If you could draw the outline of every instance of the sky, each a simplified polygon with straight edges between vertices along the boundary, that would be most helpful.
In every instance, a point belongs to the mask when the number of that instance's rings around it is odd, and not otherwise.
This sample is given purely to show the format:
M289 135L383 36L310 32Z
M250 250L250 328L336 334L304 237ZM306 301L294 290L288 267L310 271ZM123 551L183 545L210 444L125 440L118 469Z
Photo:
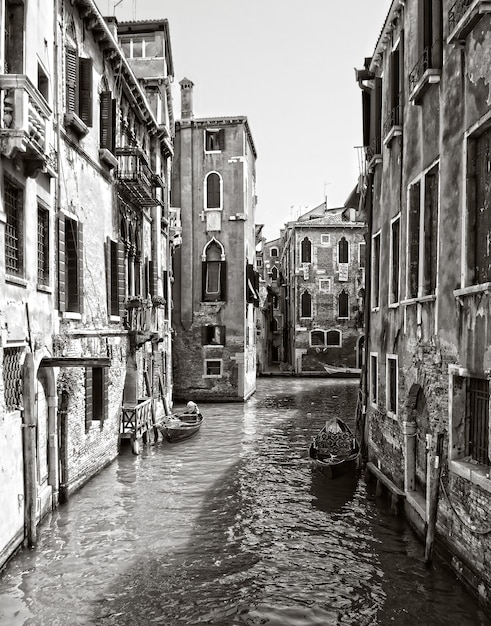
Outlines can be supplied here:
M185 77L194 82L194 117L246 116L257 152L256 173L257 210L255 223L264 225L263 234L268 241L277 238L284 224L326 200L329 208L342 207L355 186L359 175L357 146L362 144L361 91L356 82L354 68L363 68L364 58L372 55L390 5L390 0L96 0L103 15L115 15L118 20L168 19L174 65L173 105L175 118L180 119L180 80Z

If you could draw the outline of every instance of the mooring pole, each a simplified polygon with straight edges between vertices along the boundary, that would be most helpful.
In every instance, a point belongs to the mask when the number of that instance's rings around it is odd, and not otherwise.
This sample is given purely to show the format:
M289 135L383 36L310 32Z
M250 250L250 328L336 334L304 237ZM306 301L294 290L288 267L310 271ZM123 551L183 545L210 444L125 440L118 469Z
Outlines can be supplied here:
M438 507L439 491L439 487L441 472L443 445L443 434L439 433L437 436L437 441L434 450L434 457L431 465L430 486L430 497L427 528L426 530L425 553L425 565L430 565L432 561L432 554L435 535Z

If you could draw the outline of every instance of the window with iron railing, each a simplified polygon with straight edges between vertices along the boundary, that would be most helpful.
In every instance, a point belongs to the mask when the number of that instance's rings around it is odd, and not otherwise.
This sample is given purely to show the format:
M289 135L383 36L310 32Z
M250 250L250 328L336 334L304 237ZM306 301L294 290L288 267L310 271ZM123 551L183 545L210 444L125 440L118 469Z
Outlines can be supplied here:
M443 12L441 0L420 0L418 7L417 23L418 51L418 58L408 77L410 99L414 104L418 104L428 85L439 81L439 77L442 65L442 54Z
M22 374L21 357L23 352L23 348L17 347L5 347L3 351L3 373L4 393L5 403L7 411L14 411L22 405Z
M466 413L465 417L466 423L465 439L466 449L466 454L479 464L486 465L490 465L489 448L489 403L490 399L489 382L487 379L474 378L467 378L466 401Z
M38 234L37 247L37 284L46 286L49 285L49 277L50 279L49 266L49 210L41 206L38 206L38 213L37 230Z
M4 200L6 217L5 234L5 269L8 274L22 276L24 272L24 263L23 252L24 234L23 230L24 226L23 190L12 183L9 179L5 179L4 186Z

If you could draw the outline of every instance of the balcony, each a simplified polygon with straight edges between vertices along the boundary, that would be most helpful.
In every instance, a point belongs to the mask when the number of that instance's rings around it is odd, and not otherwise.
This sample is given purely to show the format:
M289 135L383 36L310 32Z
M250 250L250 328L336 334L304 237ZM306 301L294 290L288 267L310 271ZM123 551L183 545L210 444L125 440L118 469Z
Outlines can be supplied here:
M116 148L116 156L118 160L117 175L117 179L128 195L135 204L145 207L154 206L159 203L159 199L157 198L155 176L150 167L145 153L141 149L134 147Z
M373 172L377 164L382 163L382 151L381 142L379 138L373 140L370 145L364 146L367 165L367 172Z
M166 315L166 299L160 296L155 296L151 299L144 299L139 296L133 296L128 299L125 305L126 309L124 324L136 346L140 346L147 341L158 340L163 334L166 328L165 313Z
M416 63L408 78L409 82L409 100L414 104L420 104L423 96L426 92L431 84L436 84L440 82L441 70L437 62L441 54L441 42L437 41L432 47L427 47Z
M56 175L56 162L53 149L48 142L49 123L51 116L51 110L44 98L31 82L27 76L18 74L5 74L0 76L0 154L12 159L19 156L23 162L25 174L30 177L34 177L42 170L52 176Z
M457 0L451 7L448 13L448 29L449 35L447 40L449 44L458 43L463 43L468 35L484 14L491 12L491 2L482 0Z
M402 113L400 105L398 105L392 109L386 118L383 128L383 135L384 139L383 142L385 146L390 146L390 144L395 137L402 135Z

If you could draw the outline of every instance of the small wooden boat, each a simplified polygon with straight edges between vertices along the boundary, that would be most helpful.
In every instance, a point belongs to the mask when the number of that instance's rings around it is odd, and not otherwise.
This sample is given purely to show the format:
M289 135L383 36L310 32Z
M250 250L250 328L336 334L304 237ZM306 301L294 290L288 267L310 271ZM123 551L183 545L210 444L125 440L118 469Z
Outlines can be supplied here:
M312 440L309 450L309 456L312 461L313 467L329 478L335 478L355 468L360 452L358 443L349 426L340 418L336 418L330 422L327 422L317 435Z
M325 371L332 377L346 378L347 377L360 377L361 373L361 369L357 368L341 366L328 365L324 365Z
M179 415L171 415L166 417L158 424L158 428L165 439L171 443L181 441L190 437L198 432L203 422L203 417L201 413L188 414L184 413Z

